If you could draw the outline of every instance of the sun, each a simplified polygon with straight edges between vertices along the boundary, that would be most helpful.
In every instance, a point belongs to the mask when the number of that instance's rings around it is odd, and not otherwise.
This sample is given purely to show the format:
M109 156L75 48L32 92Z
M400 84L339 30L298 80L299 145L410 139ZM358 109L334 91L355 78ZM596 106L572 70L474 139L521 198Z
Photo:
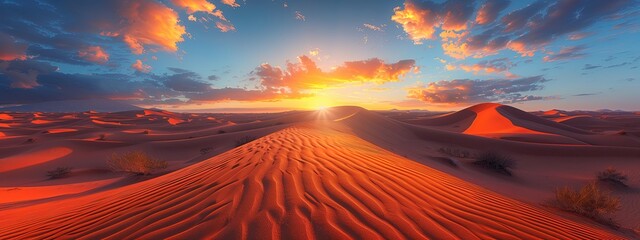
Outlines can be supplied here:
M318 106L317 109L319 111L325 111L330 107L324 106Z

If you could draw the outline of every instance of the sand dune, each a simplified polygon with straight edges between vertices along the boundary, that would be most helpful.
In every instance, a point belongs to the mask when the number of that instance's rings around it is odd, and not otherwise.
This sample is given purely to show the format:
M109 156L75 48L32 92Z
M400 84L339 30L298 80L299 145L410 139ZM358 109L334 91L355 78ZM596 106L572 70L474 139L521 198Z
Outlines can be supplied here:
M588 220L577 217L567 220L536 206L552 197L554 188L565 185L578 186L609 165L635 173L640 171L636 162L640 148L624 146L638 137L632 134L603 134L579 129L539 117L503 105L486 104L432 118L403 118L408 124L359 107L337 107L322 111L267 114L193 114L170 113L176 118L190 120L171 126L166 117L140 111L78 114L76 119L59 120L62 114L39 113L39 118L56 122L44 125L32 124L33 114L10 113L15 119L2 121L12 126L1 130L7 137L0 137L0 174L0 215L10 217L0 220L0 239L47 238L162 238L172 236L179 238L289 238L296 237L377 239L430 238L440 239L507 238L617 238ZM134 149L146 151L169 163L169 168L157 177L134 178L109 172L104 162L110 154ZM488 150L499 150L512 156L518 163L514 177L506 179L474 167L467 159L448 156L439 151L440 147L455 147L475 153ZM615 217L627 228L636 228L639 197L632 191L621 193L623 208ZM600 122L634 131L637 124L625 114ZM45 172L61 166L74 167L69 178L47 180ZM238 138L266 136L232 151ZM639 176L630 174L631 188L636 189ZM456 168L438 159L456 162ZM71 149L67 154L54 149ZM475 129L481 132L469 133L466 129ZM120 124L98 124L94 121ZM487 126L489 119L498 119Z
M161 177L101 194L2 211L2 215L11 217L0 220L0 239L27 238L107 238L128 239L173 237L182 239L205 238L232 239L257 238L382 239L459 238L468 239L491 238L561 238L616 239L622 238L590 226L566 220L534 207L501 196L393 154L354 136L316 125L309 125L290 128L267 136L221 155Z

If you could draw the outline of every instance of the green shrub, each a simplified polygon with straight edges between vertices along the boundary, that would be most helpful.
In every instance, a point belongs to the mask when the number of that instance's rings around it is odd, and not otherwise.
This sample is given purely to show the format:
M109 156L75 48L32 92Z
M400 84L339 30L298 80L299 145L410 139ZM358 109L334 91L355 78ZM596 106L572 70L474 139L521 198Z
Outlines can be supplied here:
M515 165L515 163L510 157L503 155L491 152L486 153L482 154L472 163L481 167L495 171L502 174L510 176L512 175L511 170Z
M133 173L139 175L146 175L151 174L154 170L163 169L168 166L167 162L162 160L158 160L150 156L146 153L142 151L131 151L123 153L120 154L114 153L107 161L108 166L115 172L126 172Z

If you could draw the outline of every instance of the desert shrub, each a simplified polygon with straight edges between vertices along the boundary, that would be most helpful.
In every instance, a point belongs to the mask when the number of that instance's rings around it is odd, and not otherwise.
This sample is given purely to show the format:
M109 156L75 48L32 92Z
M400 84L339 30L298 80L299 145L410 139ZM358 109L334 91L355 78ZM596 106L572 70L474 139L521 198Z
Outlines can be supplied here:
M558 188L555 193L557 206L564 210L580 214L581 215L596 219L601 219L602 214L615 212L620 209L620 202L619 198L612 196L608 193L600 190L595 182L592 182L582 187L580 190L575 190L568 187Z
M510 176L512 175L511 170L515 165L515 163L510 157L496 153L492 152L488 152L480 155L473 163L474 164L497 172L503 174Z
M207 154L212 151L213 151L214 148L212 147L204 147L206 148L201 148L200 151L201 155L203 155Z
M223 134L227 132L223 130L218 130L218 134Z
M150 131L148 130L146 130L141 133L143 134L150 134Z
M34 143L37 141L33 138L30 138L26 140L25 143Z
M67 177L71 172L71 168L69 167L59 167L51 171L47 171L47 176L51 179L57 179Z
M148 154L142 151L131 151L123 153L120 154L114 153L107 161L108 166L114 171L119 172L126 172L133 173L139 175L146 175L151 174L152 171L166 168L168 165L166 161L156 159L152 157Z
M611 167L610 167L605 170L601 172L599 172L597 177L599 181L612 183L621 186L627 186L626 183L627 179L628 179L626 175Z
M236 147L241 146L250 142L256 139L254 136L245 136L241 138L236 140Z
M463 150L458 148L448 147L441 147L440 149L439 147L439 152L443 153L450 156L462 158L468 158L472 156L468 150Z
M100 134L97 140L103 141L106 140L106 134L102 133L103 134Z

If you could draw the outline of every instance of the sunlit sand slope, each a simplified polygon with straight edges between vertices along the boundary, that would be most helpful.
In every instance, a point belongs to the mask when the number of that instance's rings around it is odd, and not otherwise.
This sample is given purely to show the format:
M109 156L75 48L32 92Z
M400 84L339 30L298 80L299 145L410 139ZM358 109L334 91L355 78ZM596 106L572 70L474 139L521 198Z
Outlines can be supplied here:
M331 123L291 127L269 135L220 155L178 171L144 182L97 194L22 208L0 211L0 239L64 238L111 239L159 239L171 237L178 239L212 238L219 239L314 239L428 239L516 239L618 239L619 237L598 229L564 219L540 209L499 195L391 153L352 135L333 130L329 127Z

